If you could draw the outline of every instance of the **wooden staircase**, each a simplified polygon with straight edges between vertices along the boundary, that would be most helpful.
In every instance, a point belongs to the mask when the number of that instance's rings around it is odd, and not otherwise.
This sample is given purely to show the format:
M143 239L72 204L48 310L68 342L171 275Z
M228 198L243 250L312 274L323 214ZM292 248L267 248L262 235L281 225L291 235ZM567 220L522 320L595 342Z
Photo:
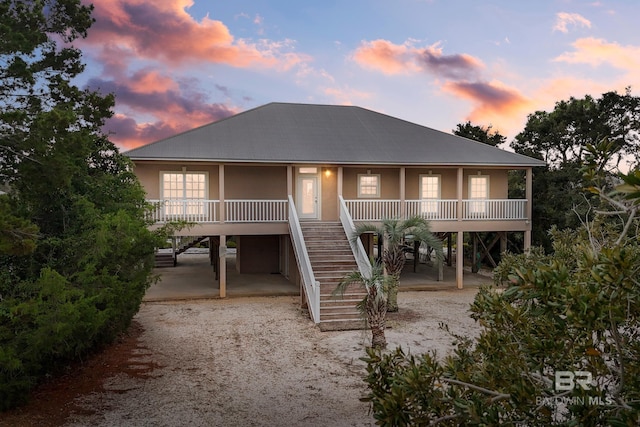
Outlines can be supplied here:
M320 329L324 331L337 330L364 329L366 323L356 308L357 303L361 301L366 294L363 288L357 285L352 285L345 291L344 295L336 295L332 294L341 280L349 273L358 269L347 237L342 226L339 222L301 222L301 226L312 268L316 279L320 284Z
M191 237L182 238L177 247L175 253L171 252L155 252L155 268L170 267L175 267L176 265L177 255L184 253L188 249L193 247L207 238L207 236L195 236Z

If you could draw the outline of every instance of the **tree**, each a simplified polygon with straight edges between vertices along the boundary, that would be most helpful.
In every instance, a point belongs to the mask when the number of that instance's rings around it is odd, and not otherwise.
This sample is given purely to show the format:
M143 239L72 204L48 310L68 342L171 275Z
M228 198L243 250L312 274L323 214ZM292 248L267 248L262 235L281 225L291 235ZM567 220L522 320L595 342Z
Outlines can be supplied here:
M517 135L510 145L518 153L544 160L548 163L548 167L534 168L532 226L532 240L534 245L540 245L551 251L552 243L547 231L554 225L559 229L579 227L579 218L589 217L594 211L589 208L600 203L599 199L591 194L582 192L585 185L581 171L589 153L586 147L595 146L605 139L611 144L605 160L609 167L618 170L626 163L631 166L638 165L640 142L637 130L640 126L640 98L632 96L628 88L624 96L614 92L606 92L598 99L588 96L582 99L571 98L557 103L552 112L538 111L530 115L524 130Z
M610 188L594 185L593 189L611 209L599 210L593 219L577 230L553 231L554 252L548 255L541 250L505 257L496 271L496 285L506 288L483 287L478 293L471 307L472 315L481 330L476 338L457 336L454 352L441 360L434 353L417 356L407 355L398 349L390 355L368 350L367 363L369 393L365 399L369 402L379 425L525 425L529 426L568 425L598 426L603 425L633 426L640 422L640 307L640 288L637 278L640 272L640 243L632 233L639 226L637 212L640 201L640 171L620 176L620 182L610 182ZM602 220L603 216L615 212L620 216L620 224ZM587 169L586 179L595 171Z
M343 295L349 286L356 284L365 287L366 295L357 307L366 320L368 326L371 330L372 334L372 348L377 349L384 349L387 345L385 334L386 315L388 306L387 292L390 284L390 278L384 274L382 265L372 260L372 270L369 276L365 275L359 271L355 271L345 276L341 281L336 289L333 293Z
M477 125L473 125L469 120L466 123L457 125L453 132L455 135L463 137L489 145L493 146L497 146L506 142L506 138L497 131L492 131L492 126L482 127Z
M0 0L0 182L8 188L8 194L0 196L0 411L24 401L30 388L42 378L99 346L109 342L127 328L152 280L153 250L158 240L147 228L144 192L132 171L132 163L100 132L104 122L112 113L114 98L78 88L72 82L82 72L81 52L70 44L78 37L85 37L92 22L90 7L77 0L50 0L34 1Z
M410 237L414 241L423 243L435 250L437 262L441 263L443 259L442 243L435 235L431 233L428 221L421 217L415 216L404 220L383 218L380 225L374 224L358 224L353 239L364 233L374 233L383 239L383 248L382 259L386 272L391 278L388 294L388 311L393 312L398 311L397 295L401 272L405 264L405 240Z

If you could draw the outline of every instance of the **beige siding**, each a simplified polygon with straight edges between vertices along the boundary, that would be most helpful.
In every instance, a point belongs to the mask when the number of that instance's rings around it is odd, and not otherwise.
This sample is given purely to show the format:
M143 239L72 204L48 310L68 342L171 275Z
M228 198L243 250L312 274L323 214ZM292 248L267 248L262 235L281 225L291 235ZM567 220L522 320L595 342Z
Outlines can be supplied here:
M327 221L334 221L338 219L337 181L337 168L322 168L321 184L321 198L322 202L321 206L322 212L322 220Z
M343 173L343 197L346 199L358 199L358 175L370 173L373 175L380 175L381 184L380 193L380 199L400 199L400 168L353 168L345 167Z
M207 172L209 181L208 186L209 199L218 199L218 165L194 164L190 164L186 166L176 163L162 163L136 162L135 167L135 173L138 177L146 192L149 199L161 199L160 188L161 172L172 171L180 172L184 167L187 172Z
M489 199L508 199L508 170L484 169L465 169L464 173L463 192L463 199L467 199L469 196L469 191L468 187L469 183L469 176L476 175L480 172L480 175L488 175L490 187L489 192Z
M406 200L415 200L420 199L420 176L430 174L439 175L441 178L441 199L457 199L456 188L457 170L453 168L439 169L441 168L406 168Z
M225 165L225 199L254 199L283 200L287 198L287 175L285 166L254 166L232 165Z

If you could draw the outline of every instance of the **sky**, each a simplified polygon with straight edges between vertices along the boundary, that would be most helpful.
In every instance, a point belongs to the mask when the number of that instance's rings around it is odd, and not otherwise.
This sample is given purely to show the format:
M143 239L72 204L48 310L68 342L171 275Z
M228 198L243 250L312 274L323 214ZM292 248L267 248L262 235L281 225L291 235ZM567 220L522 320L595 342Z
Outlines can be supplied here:
M114 115L104 127L113 142L124 151L272 102L355 105L449 133L465 121L500 132L510 142L525 126L528 114L541 110L551 111L557 101L616 91L622 94L630 86L632 95L640 95L640 1L633 0L305 0L94 0L94 23L87 38L77 43L83 52L87 67L78 84L116 96Z

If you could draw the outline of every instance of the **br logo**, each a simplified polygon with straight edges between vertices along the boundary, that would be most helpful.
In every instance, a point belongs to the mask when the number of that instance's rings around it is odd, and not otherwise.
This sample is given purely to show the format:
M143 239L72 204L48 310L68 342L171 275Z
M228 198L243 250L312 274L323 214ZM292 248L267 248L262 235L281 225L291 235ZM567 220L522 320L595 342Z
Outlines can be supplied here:
M555 391L569 391L574 390L576 386L580 386L584 390L590 390L592 382L592 374L587 371L555 371Z

